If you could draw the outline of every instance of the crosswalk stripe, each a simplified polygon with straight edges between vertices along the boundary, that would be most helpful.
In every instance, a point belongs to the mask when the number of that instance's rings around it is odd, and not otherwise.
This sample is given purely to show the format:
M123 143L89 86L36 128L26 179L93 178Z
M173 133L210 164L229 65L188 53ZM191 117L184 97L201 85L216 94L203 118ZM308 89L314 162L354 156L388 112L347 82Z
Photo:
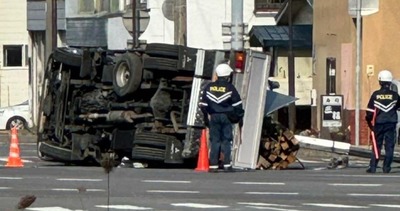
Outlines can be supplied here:
M108 209L108 208L112 209L123 210L150 210L153 208L143 207L136 206L130 205L96 205L95 207L99 208L103 208Z
M354 183L354 184L338 183L331 183L333 184L329 184L327 185L334 186L351 186L351 187L355 186L358 187L356 186L369 187L373 187L382 186L382 184L360 184Z
M0 157L0 161L7 162L8 162L8 157ZM22 157L22 162L25 163L31 163L34 161L23 159Z
M277 182L233 182L233 184L237 184L250 185L285 185L285 183Z
M77 188L54 188L50 190L57 191L70 191L79 192L79 189ZM84 189L83 192L103 192L106 190L102 189Z
M89 182L87 181L92 182L99 182L104 180L100 179L92 179L76 178L59 178L55 180L62 181L80 181Z
M227 208L230 206L220 205L205 204L195 203L175 203L170 205L173 205L171 206L182 207L188 207L195 208L210 209L223 208Z
M20 180L24 178L21 177L0 177L0 180Z
M188 184L186 183L191 183L191 181L181 181L175 180L177 181L171 180L142 180L142 182L147 183L184 183Z
M187 191L171 190L147 190L147 192L152 193L199 193L199 191Z
M396 204L398 205L394 204L370 204L370 206L382 207L391 208L400 208L400 205Z
M346 195L353 196L358 196L373 197L400 197L400 194L370 194L354 193L350 193Z
M300 193L292 192L245 192L245 194L254 195L297 195Z
M11 187L0 187L0 190L4 190L11 189Z
M35 208L26 208L26 210L39 211L79 211L77 210L73 210L61 207L35 207L37 208L33 207Z
M310 206L324 207L337 208L369 208L368 206L364 206L350 205L339 204L321 203L303 203L303 205Z

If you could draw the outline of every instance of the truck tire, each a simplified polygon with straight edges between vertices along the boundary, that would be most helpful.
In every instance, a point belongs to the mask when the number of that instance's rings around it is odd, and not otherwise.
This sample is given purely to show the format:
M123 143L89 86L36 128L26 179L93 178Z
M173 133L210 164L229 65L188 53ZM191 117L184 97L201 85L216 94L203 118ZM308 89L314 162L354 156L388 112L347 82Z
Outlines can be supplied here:
M114 90L118 96L123 97L131 94L135 92L139 87L141 82L142 76L142 63L140 58L136 54L127 52L127 53L123 54L118 58L115 66L113 70L113 86Z
M81 65L81 55L73 52L73 49L63 48L58 48L53 51L53 55L52 55L54 60L62 63L68 65L76 67L80 67Z
M144 132L137 132L134 139L133 144L140 145L145 145L149 146L165 148L167 139L170 138L171 138L171 136L162 134L157 134L157 133L142 131Z
M141 160L142 159L156 161L164 161L165 157L165 150L163 149L159 149L155 148L147 147L137 145L133 147L132 154L132 158L135 159Z
M177 66L178 64L178 60L165 58L155 57L148 57L144 59L144 69L155 70L165 70L167 71L178 72Z
M179 45L173 45L157 43L151 43L146 45L145 53L151 56L162 57L174 58L177 59L179 54Z

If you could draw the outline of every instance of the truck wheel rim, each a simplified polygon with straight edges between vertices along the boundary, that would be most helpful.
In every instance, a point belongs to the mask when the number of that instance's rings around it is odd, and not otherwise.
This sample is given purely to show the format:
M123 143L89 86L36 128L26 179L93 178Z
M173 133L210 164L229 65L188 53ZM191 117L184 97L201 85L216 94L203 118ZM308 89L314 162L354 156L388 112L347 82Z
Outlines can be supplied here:
M128 83L130 76L129 68L127 64L126 63L122 63L118 69L116 75L116 79L117 84L119 87L123 87Z

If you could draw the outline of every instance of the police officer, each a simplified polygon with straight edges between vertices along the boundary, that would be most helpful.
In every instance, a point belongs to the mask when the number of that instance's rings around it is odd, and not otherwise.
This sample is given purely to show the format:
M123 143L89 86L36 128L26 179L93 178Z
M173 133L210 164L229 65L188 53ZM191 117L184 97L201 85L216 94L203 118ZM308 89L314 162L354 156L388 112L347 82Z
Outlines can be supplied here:
M223 165L225 171L232 171L231 160L231 143L233 139L233 129L232 124L240 121L243 116L244 112L242 108L242 102L239 94L235 87L229 82L230 76L233 71L231 67L227 64L219 64L215 70L217 76L217 80L208 84L204 89L200 105L205 117L205 123L209 128L211 148L210 153L210 172L217 172L219 166L218 165L220 150L223 155Z
M377 149L378 154L380 154L381 148L384 141L385 141L385 158L383 164L383 172L388 174L391 170L391 164L393 160L394 148L395 144L396 124L398 120L397 114L397 110L400 106L400 98L398 94L390 89L390 86L393 78L391 72L387 70L381 70L378 76L379 83L381 88L373 93L368 103L366 115L366 120L371 131L374 131ZM366 172L369 173L375 173L379 159L375 159L375 154L373 149L371 156L370 165Z

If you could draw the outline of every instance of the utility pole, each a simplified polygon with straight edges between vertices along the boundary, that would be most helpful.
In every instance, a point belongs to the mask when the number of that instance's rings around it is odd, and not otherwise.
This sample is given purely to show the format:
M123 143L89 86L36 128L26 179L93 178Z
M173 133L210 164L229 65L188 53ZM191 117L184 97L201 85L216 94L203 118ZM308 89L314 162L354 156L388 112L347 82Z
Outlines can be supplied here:
M289 95L295 97L295 74L293 46L293 33L292 12L292 0L289 0L288 5L288 26L289 30L288 55L288 77ZM288 115L289 129L294 132L296 125L296 107L295 103L291 103L288 107Z
M232 4L231 9L231 37L231 50L234 51L242 51L244 47L243 38L244 33L243 14L243 0L232 0L231 3Z
M359 125L360 117L360 71L361 55L360 57L361 52L360 47L361 49L361 0L357 0L356 19L356 37L357 35L356 42L356 82L355 87L356 85L355 91L356 89L355 108L355 145L359 147L359 143L360 123Z
M57 46L57 0L46 0L46 27L45 38L46 36L45 51L46 61L47 63L47 59L51 53Z
M182 45L185 46L187 45L186 34L186 0L175 0L174 10L174 43L178 45Z
M52 52L57 46L57 0L46 0L45 8L46 16L45 44L44 63L42 72L44 72L46 67L48 58ZM39 116L38 115L39 102L40 96L44 93L40 93L40 89L37 88L42 84L38 84L38 81L44 81L38 79L40 70L39 72L36 67L32 67L32 76L31 74L32 80L32 102L31 109L33 112L33 123L37 126Z
M135 0L131 0L132 16L132 38L133 36L132 43L132 48L137 48L138 46L138 33L139 33L137 29L137 21L138 21L136 8L137 4L137 1Z

